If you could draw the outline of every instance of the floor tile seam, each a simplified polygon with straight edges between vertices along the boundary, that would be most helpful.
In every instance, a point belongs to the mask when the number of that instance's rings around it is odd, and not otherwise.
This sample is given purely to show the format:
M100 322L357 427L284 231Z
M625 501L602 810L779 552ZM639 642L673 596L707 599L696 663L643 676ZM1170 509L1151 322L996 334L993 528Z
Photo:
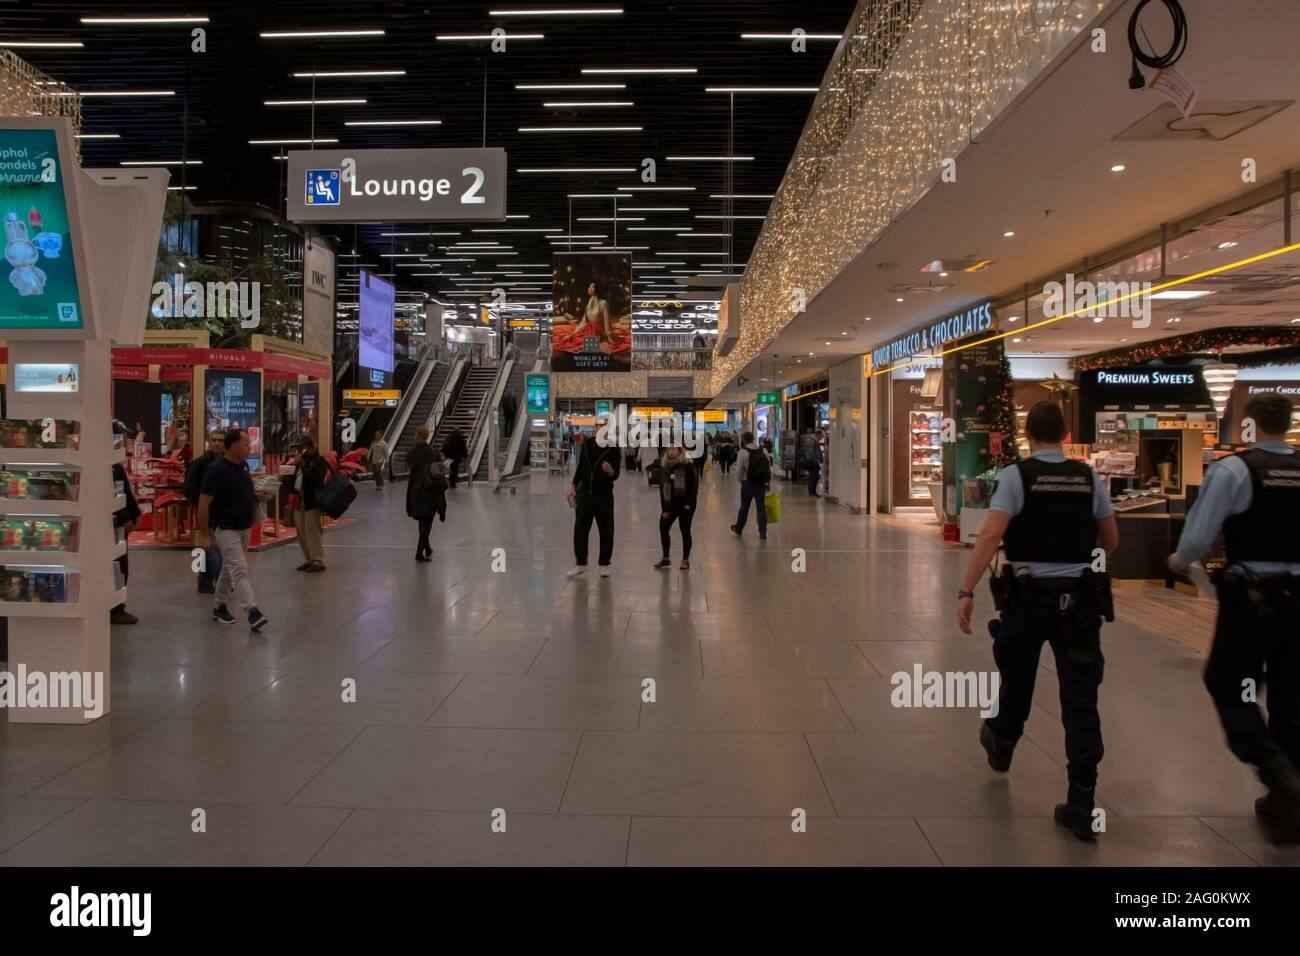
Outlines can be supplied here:
M343 817L335 827L324 839L321 843L308 859L301 865L304 867L310 867L315 860L325 848L337 835L351 818L355 812L356 808L347 808L348 812Z
M35 791L83 765L106 752L114 746L136 736L164 720L169 719L167 715L160 715L155 718L147 721L144 725L118 739L111 739L101 748L96 750L71 766L38 783L30 789L19 794L20 797L34 795Z
M434 708L419 726L424 727L430 726L429 721L432 721L439 711L463 684L470 675L465 673L460 675L459 679L451 689ZM447 676L455 676L453 675L444 675Z
M0 864L2 864L5 856L18 848L28 840L33 838L72 812L88 802L88 798L76 798L36 797L30 799L57 799L74 800L73 805L67 808L29 834L7 847L0 849Z
M369 729L369 725L361 725L348 741L335 753L331 756L291 795L281 805L287 807L291 805L294 799L310 786L318 777L336 761ZM331 725L335 726L349 726L347 725Z

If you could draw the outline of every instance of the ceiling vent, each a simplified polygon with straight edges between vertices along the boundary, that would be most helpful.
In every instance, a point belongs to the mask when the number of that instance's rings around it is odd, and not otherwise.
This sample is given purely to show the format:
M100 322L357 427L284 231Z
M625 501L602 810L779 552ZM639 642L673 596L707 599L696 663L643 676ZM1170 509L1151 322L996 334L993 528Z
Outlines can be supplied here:
M1198 103L1194 113L1187 118L1171 103L1166 103L1115 137L1115 141L1135 141L1226 140L1264 121L1292 104L1292 100L1269 101L1205 101Z
M935 294L945 292L954 287L949 283L901 283L887 289L890 293L899 294Z

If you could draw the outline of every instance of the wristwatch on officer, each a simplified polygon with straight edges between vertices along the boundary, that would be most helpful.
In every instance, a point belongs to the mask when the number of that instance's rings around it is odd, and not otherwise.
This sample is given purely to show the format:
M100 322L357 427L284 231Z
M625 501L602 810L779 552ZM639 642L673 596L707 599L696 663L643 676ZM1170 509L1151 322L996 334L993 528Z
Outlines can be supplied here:
M973 599L975 595L973 591L959 590L957 594L958 599L960 600L965 598L969 598Z

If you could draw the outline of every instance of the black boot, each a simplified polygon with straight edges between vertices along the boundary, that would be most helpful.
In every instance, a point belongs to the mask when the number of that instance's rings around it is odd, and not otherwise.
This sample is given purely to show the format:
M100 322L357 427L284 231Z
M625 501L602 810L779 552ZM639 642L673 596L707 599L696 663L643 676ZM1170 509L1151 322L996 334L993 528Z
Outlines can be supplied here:
M1057 824L1069 830L1077 839L1087 842L1094 842L1096 835L1093 826L1093 819L1095 788L1083 788L1071 783L1068 791L1067 802L1056 806L1054 812L1054 818Z
M1010 742L998 736L989 725L986 720L981 724L980 742L987 754L989 766L995 771L1002 773L1007 772L1010 768L1016 742Z
M1300 776L1287 758L1281 757L1275 761L1259 767L1258 772L1261 779L1269 789L1269 793L1255 802L1255 809L1261 828L1270 842L1276 845L1287 845L1300 844Z

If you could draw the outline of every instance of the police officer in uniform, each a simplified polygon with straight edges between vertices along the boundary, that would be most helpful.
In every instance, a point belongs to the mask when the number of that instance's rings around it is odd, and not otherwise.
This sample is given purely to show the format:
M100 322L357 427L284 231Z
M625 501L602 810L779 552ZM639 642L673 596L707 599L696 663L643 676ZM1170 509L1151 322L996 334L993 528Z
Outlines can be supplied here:
M1170 570L1182 574L1211 547L1222 528L1227 564L1216 579L1220 609L1204 680L1215 704L1232 752L1242 761L1254 765L1269 793L1255 802L1256 814L1267 837L1276 844L1300 844L1300 455L1283 441L1292 419L1292 403L1279 393L1254 396L1245 407L1246 418L1254 421L1258 442L1245 452L1219 460L1208 469L1200 495L1188 515L1176 552L1169 557ZM1267 724L1254 697L1267 673Z
M1050 643L1056 660L1069 783L1066 803L1055 806L1055 821L1082 840L1093 840L1094 794L1103 745L1097 702L1104 664L1100 646L1101 617L1114 618L1109 606L1109 583L1099 547L1109 554L1118 545L1118 528L1106 486L1089 465L1065 458L1060 445L1068 430L1060 407L1044 401L1031 408L1025 425L1032 455L1001 470L984 527L976 542L959 595L957 622L963 633L970 634L974 589L1004 542L1008 563L992 583L1000 620L990 622L994 656L1001 675L997 713L982 723L980 741L995 772L1007 772L1030 711L1043 641Z

